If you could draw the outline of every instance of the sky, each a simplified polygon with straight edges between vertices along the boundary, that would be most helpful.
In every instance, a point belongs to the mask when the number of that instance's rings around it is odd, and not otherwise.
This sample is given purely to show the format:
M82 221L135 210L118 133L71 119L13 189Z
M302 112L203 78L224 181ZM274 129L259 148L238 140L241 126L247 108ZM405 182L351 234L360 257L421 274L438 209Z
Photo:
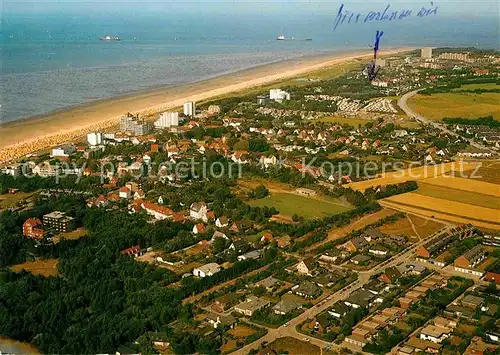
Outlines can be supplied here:
M384 5L390 4L395 8L406 8L419 10L421 6L431 8L430 1L400 0L372 0L368 1L356 0L264 0L149 0L143 1L131 0L8 0L2 0L0 4L3 4L3 11L8 12L28 11L33 12L73 12L86 11L90 12L107 11L121 11L126 12L135 11L168 12L197 11L201 13L218 12L261 12L278 13L282 11L292 12L297 11L305 11L322 13L327 12L334 13L341 3L356 11L377 11ZM434 0L433 4L440 7L440 15L445 16L472 16L476 17L489 16L499 16L499 2L495 0Z

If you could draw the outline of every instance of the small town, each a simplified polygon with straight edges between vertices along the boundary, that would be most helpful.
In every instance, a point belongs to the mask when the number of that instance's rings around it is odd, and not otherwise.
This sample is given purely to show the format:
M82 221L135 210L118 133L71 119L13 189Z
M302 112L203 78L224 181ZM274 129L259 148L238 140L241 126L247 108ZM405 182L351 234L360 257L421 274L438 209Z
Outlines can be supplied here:
M444 48L424 48L375 60L379 70L376 80L367 80L366 60L355 60L292 79L202 102L189 101L177 109L145 116L125 112L117 126L75 137L55 146L12 153L0 166L0 275L5 288L0 288L0 334L33 344L43 353L105 353L216 354L500 354L500 131L498 101L500 90L500 57L497 52Z

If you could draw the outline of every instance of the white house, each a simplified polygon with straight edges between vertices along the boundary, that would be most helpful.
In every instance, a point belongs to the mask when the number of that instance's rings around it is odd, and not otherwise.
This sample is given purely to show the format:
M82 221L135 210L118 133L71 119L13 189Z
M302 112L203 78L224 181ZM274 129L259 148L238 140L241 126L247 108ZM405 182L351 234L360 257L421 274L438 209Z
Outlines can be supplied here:
M119 197L127 199L131 197L131 191L128 187L124 186L125 187L120 188L119 193Z
M199 220L207 220L207 215L208 209L205 202L195 202L197 203L192 203L190 207L190 216L192 219Z
M433 325L427 325L427 326L423 328L420 332L419 338L425 340L440 344L440 343L451 335L453 331L452 329L446 327L442 327Z
M229 221L227 217L223 216L222 216L218 218L217 219L215 223L218 228L223 228L228 226L229 225Z
M216 263L209 263L194 269L193 271L193 275L199 277L203 278L209 276L213 276L213 275L221 270L221 267Z
M277 164L278 163L278 159L273 155L272 155L268 157L264 156L261 156L259 161L260 165L266 168L266 170L269 166L273 166Z
M53 148L51 154L52 157L67 157L77 150L76 149L75 146L71 145L64 145L66 146L56 147L58 148Z

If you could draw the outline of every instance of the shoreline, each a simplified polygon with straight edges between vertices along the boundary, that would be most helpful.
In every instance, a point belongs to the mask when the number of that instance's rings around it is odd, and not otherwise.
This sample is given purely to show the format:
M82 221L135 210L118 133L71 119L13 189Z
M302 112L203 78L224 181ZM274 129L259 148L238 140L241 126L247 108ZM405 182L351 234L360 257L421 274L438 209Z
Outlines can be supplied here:
M125 95L93 101L64 108L51 113L7 122L0 124L0 163L4 163L18 158L30 153L76 139L92 131L109 129L118 124L120 117L128 112L145 116L182 106L184 102L189 100L199 102L244 90L270 84L342 63L357 59L369 59L372 55L372 51L361 51L326 54L298 58L261 65L248 69L224 74L205 80L174 86L165 86L133 92ZM380 55L389 55L409 51L413 49L404 47L381 51Z

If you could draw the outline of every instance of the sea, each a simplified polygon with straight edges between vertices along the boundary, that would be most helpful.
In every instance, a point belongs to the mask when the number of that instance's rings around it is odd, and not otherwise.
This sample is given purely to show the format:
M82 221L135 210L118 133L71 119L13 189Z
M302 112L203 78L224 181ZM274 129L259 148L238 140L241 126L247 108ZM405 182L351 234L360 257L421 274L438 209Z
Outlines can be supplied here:
M174 86L198 81L270 63L307 56L363 50L371 50L376 30L385 31L380 43L381 50L402 46L470 46L499 49L498 13L471 12L467 14L448 14L445 6L435 15L422 18L415 16L396 22L345 23L333 30L335 18L340 2L293 2L267 3L258 1L238 7L239 2L223 2L195 1L186 6L157 3L103 2L105 6L97 2L39 2L3 2L0 39L0 123L50 113L70 106L162 86ZM414 8L415 13L421 7L417 4L395 3L392 8ZM100 41L99 36L120 36L120 41ZM375 3L372 11L383 11L385 3ZM284 34L289 40L277 41L276 36Z

